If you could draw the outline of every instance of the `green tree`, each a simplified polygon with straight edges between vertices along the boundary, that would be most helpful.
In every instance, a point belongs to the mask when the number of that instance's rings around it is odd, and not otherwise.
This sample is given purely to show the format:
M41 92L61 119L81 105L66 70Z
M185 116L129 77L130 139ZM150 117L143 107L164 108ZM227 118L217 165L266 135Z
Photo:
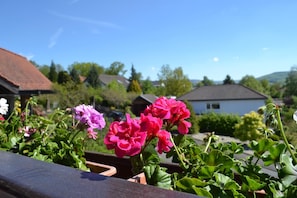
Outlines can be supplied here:
M235 84L235 81L229 76L231 75L227 75L223 82L224 85L229 84Z
M48 78L49 78L50 68L48 65L42 65L44 66L39 66L38 68L41 73Z
M140 85L141 73L137 73L133 65L132 64L131 71L131 75L129 79L129 84L127 90L128 92L132 92L141 93L142 91Z
M191 82L186 75L183 74L183 71L181 67L175 68L177 69L171 70L171 69L169 65L163 65L159 74L158 75L159 80L162 85L164 85L165 90L166 92L164 93L168 96L174 96L178 97L188 92L192 89L192 84Z
M51 80L53 82L57 82L57 77L58 75L56 70L56 66L54 62L52 61L51 60L50 70L48 76L49 80Z
M64 84L72 80L70 75L69 75L67 71L60 71L58 74L58 76L57 80L58 84Z
M76 62L72 64L71 64L68 69L68 71L72 71L70 70L75 69L77 71L78 75L82 76L87 77L87 76L89 73L91 68L94 67L96 68L98 74L100 74L104 73L104 68L96 63L88 62Z
M92 66L90 69L90 70L87 76L86 81L88 84L89 85L94 88L98 87L100 84L98 71L95 66Z
M141 86L143 94L156 94L156 88L153 84L151 80L148 78L145 80L141 81Z
M128 92L134 92L140 94L142 93L141 87L140 86L138 82L139 81L133 80L132 81L129 85L128 90Z
M113 107L118 109L119 108L124 108L126 105L128 101L127 96L127 92L125 87L121 84L115 81L113 81L107 85L108 86L104 88L102 92L102 96L105 104L107 106Z
M214 85L214 81L207 78L209 77L205 76L204 76L202 81L198 82L196 86L196 87L207 86Z
M116 61L112 63L109 67L105 69L104 73L110 75L119 75L124 76L127 71L125 70L124 69L125 65L122 63L118 61Z
M73 67L70 71L70 76L73 82L77 83L81 83L80 80L80 78L78 73L76 69L74 68Z
M260 81L255 78L255 77L251 75L247 75L245 76L240 80L239 84L243 85L259 92L264 93L264 90L262 85Z
M297 96L297 65L295 65L291 67L291 71L289 72L285 82L285 87L284 96L286 97Z

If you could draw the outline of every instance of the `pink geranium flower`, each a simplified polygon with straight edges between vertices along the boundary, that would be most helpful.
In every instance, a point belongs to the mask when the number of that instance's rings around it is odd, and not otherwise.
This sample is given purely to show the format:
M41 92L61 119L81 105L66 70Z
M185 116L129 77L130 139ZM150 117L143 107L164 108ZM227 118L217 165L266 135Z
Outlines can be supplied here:
M111 124L109 130L104 139L104 142L108 149L115 149L115 153L118 157L129 156L133 156L139 154L141 151L146 139L147 133L141 131L139 120L133 119L131 119L129 114L126 114L126 121L116 121L112 123Z
M160 130L157 135L158 139L157 149L158 153L162 154L160 153L165 152L169 152L171 148L173 145L173 144L170 139L171 134L167 131L163 130Z
M102 113L100 113L97 111L91 106L82 104L83 105L79 105L74 108L74 114L75 119L79 121L82 125L86 127L88 132L88 137L95 139L97 138L97 132L94 131L94 129L102 130L105 127L106 123Z

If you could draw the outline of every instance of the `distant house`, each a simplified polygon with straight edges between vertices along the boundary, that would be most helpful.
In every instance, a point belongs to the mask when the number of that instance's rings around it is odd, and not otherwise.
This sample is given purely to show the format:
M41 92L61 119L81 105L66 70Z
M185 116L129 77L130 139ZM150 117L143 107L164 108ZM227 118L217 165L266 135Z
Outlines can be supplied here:
M141 113L145 110L147 106L153 103L154 103L157 98L157 96L150 94L142 94L134 99L132 103L131 109L133 114L137 115L135 116L140 116Z
M48 93L52 93L52 84L50 80L45 76L30 62L24 57L10 51L0 48L0 97L7 98L9 105L9 111L11 111L14 105L14 101L16 96L20 96L21 100L22 107L24 107L26 100L33 95L36 95Z
M176 99L186 101L191 103L196 114L201 114L209 112L226 113L231 113L241 115L243 115L252 111L257 111L259 107L263 106L268 97L265 95L249 88L238 84L232 84L228 85L221 85L203 86L195 89Z
M110 83L114 81L120 83L118 84L122 84L125 88L128 88L129 85L129 81L124 77L119 75L114 75L100 74L99 77L100 82L102 86L106 86Z

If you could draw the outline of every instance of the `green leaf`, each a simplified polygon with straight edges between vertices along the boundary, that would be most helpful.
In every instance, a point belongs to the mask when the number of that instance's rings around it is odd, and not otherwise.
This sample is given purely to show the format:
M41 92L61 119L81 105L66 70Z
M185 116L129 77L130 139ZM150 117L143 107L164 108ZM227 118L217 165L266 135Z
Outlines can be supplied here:
M218 185L219 183L219 187L223 188L225 190L239 190L240 188L240 187L234 180L227 176L223 174L219 173L215 173L214 176L216 181Z
M292 158L287 154L282 154L280 157L280 163L281 167L279 172L279 176L281 179L283 184L287 187L293 183L297 178L297 167L293 165L292 160Z
M177 190L179 190L185 192L192 193L200 196L207 197L212 197L211 193L205 188L203 188L207 186L207 183L197 178L186 177L180 178L182 179L177 180L176 184Z
M255 156L260 158L262 154L269 150L270 147L276 143L273 140L264 138L265 139L261 139L258 141L254 141L256 140L251 141L250 146L253 151Z
M252 191L254 191L259 190L264 188L266 184L265 183L254 179L246 175L245 174L244 179L242 186L242 190L247 192Z
M278 143L280 144L273 145L269 150L269 154L268 154L264 156L263 157L264 165L267 166L268 166L275 163L279 162L280 155L285 152L286 148L286 145L282 143Z
M144 171L146 178L148 184L160 187L160 188L171 189L171 175L166 172L164 168L162 168L158 165L147 165L149 166L144 166Z

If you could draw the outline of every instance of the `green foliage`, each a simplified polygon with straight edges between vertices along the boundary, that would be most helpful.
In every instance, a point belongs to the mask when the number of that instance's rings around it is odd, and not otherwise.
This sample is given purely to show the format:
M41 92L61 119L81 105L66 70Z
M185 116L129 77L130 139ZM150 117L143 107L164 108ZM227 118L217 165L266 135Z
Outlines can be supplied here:
M53 87L56 94L52 95L47 95L47 99L48 99L53 103L57 103L59 107L63 109L75 106L82 103L87 103L87 105L90 101L91 96L87 88L82 84L75 84L74 82L70 81L67 83L62 85L54 84Z
M153 84L151 80L148 78L145 80L141 81L141 86L143 94L153 94L157 95L156 92L156 88Z
M73 82L78 84L81 83L79 75L76 69L74 68L73 67L70 71L70 74L69 74Z
M183 74L183 72L182 67L179 67L173 70L172 71L169 65L165 65L163 66L162 66L160 74L158 74L158 75L160 82L164 84L165 92L165 94L163 95L170 96L174 96L178 97L188 92L192 89L192 84L188 77Z
M53 81L51 82L56 82L57 80L57 75L58 75L56 70L56 66L52 60L51 64L50 69L48 76L49 80Z
M127 104L127 92L125 87L121 84L115 81L113 81L107 85L108 86L104 88L102 92L102 97L106 105L104 106L109 106L117 108L121 108L125 107L125 104Z
M127 91L130 92L134 92L140 94L142 93L141 87L140 86L138 82L139 81L133 80L132 80L129 85Z
M259 114L256 112L253 111L249 113L244 115L241 119L241 121L237 124L235 126L234 136L239 139L243 141L248 140L256 140L263 137L264 135L263 131L265 131L265 125L263 122L263 116Z
M235 81L232 79L231 79L230 75L227 75L223 82L224 86L226 84L235 84Z
M29 111L29 106L35 106L36 104L35 100L32 97L28 102L24 111L19 115L16 110L7 120L1 122L0 129L0 147L2 150L9 151L44 161L56 163L84 170L88 170L85 164L84 151L84 146L83 144L86 133L85 131L83 136L79 134L84 131L75 127L72 116L71 111L57 109L47 116L41 116L33 114Z
M255 77L250 75L248 75L244 76L240 81L239 84L243 85L257 91L261 93L264 93L264 89L260 81L258 81Z
M104 68L96 63L88 62L75 62L69 66L68 70L71 71L74 69L78 74L78 75L82 76L87 77L92 67L96 68L98 74L102 74L104 72Z
M290 72L289 73L287 79L286 77L285 86L286 88L284 94L286 97L295 96L297 96L297 85L296 87L297 81L297 67L296 65L292 67Z
M99 78L99 74L95 66L92 66L90 69L90 70L87 76L86 81L88 84L89 85L94 88L98 87L100 84Z
M124 70L125 66L124 64L118 61L116 61L112 63L109 67L105 69L104 73L110 75L123 75L121 76L126 75L124 74L128 71Z
M214 85L214 81L207 78L209 77L205 76L204 76L202 81L198 82L196 86L197 87L205 86Z
M72 81L71 76L65 71L61 71L58 73L57 82L59 84L64 84L68 82Z
M214 132L218 135L233 136L235 124L239 123L240 119L241 118L237 115L231 114L220 114L212 112L211 112L198 116L199 125L200 129L200 132Z

